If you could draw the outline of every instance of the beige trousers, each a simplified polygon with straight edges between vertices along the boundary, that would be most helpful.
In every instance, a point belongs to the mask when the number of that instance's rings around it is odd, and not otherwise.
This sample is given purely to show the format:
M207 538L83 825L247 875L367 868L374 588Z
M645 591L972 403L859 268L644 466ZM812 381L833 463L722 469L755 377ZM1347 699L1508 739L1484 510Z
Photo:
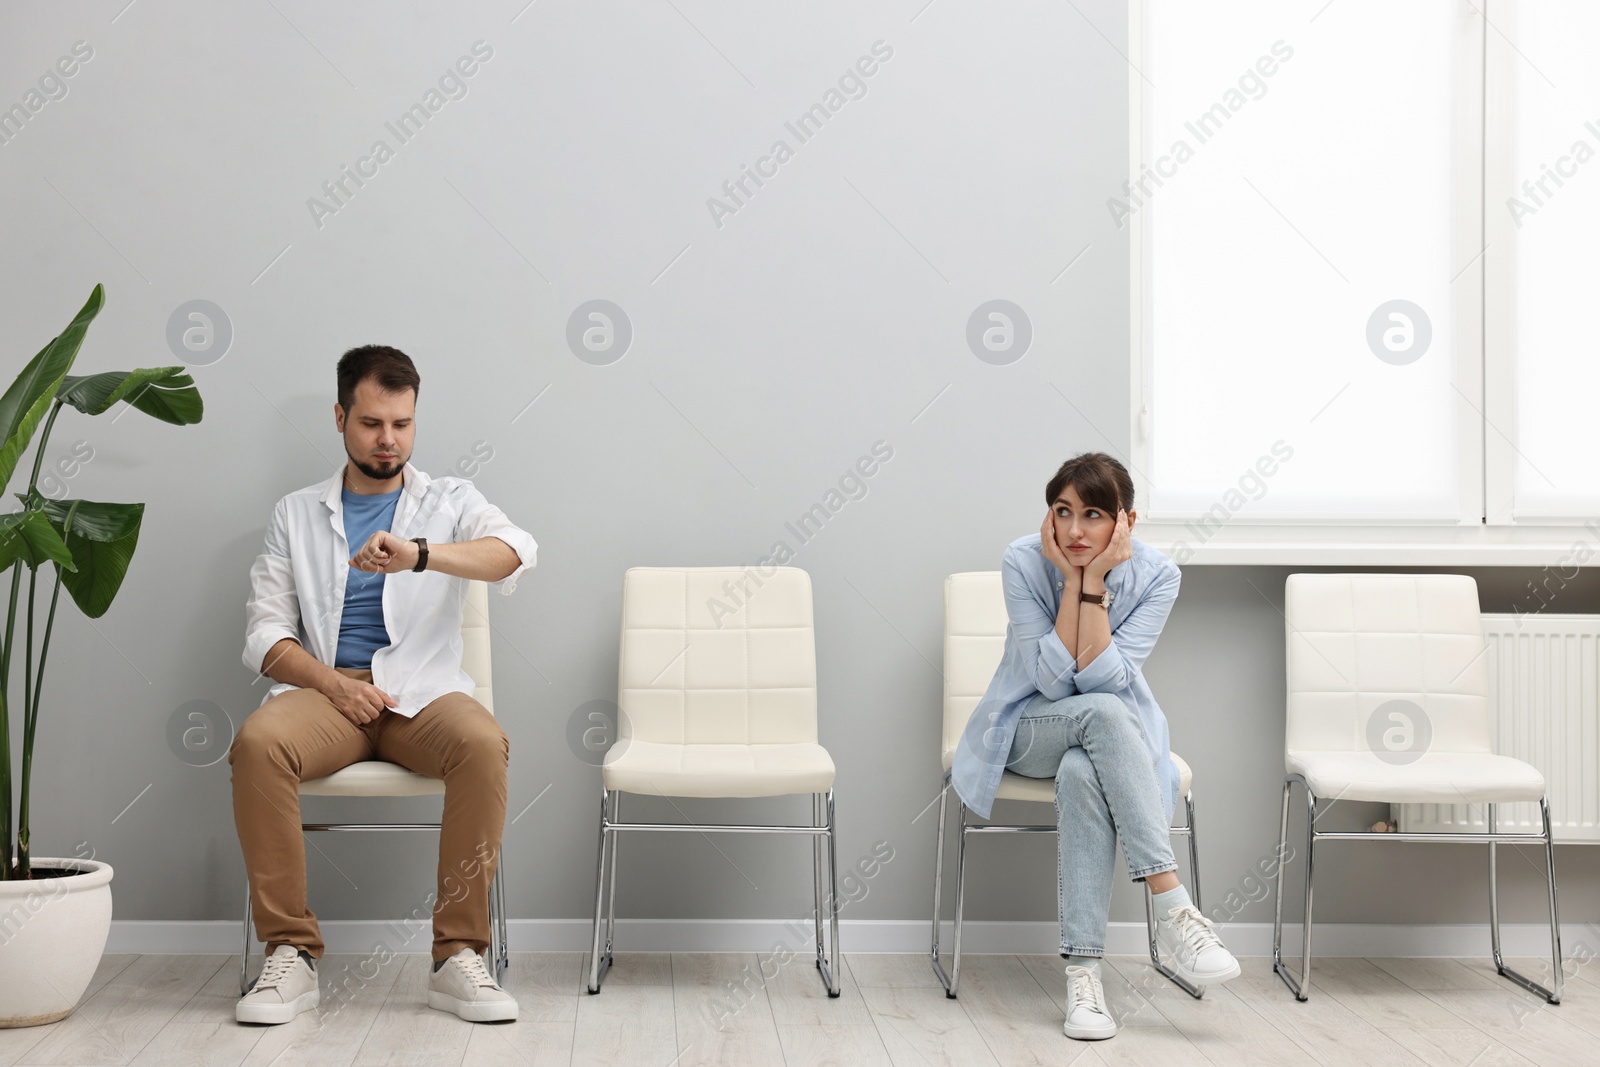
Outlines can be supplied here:
M433 917L433 960L446 959L466 946L481 954L489 946L489 886L498 862L507 802L508 738L493 716L475 699L465 693L446 693L409 719L384 709L377 719L357 727L318 690L300 688L273 697L248 716L229 750L234 816L248 876L257 938L267 943L267 952L287 943L319 959L325 950L315 916L307 905L305 853L297 785L363 760L384 759L445 783ZM371 670L335 669L370 683Z

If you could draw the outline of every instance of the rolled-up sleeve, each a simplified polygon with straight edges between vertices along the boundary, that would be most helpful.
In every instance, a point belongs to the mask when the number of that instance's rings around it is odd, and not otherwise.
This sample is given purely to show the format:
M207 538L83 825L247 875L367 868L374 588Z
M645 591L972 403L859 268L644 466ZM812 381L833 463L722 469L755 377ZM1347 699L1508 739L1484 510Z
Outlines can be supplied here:
M516 525L497 507L489 503L479 490L468 482L463 487L464 496L455 534L457 541L468 541L492 536L501 540L514 550L519 560L518 566L503 578L493 583L503 595L512 593L521 575L536 564L537 544L531 535Z
M1086 666L1077 670L1073 679L1078 692L1119 692L1131 684L1154 647L1178 594L1182 571L1173 563L1155 580L1130 613L1114 631L1109 644Z
M289 553L286 506L281 499L274 509L267 528L263 553L256 558L250 570L251 594L246 606L246 631L243 661L251 671L261 672L267 652L280 640L288 638L300 641L300 607Z
M1059 700L1076 692L1073 679L1077 667L1054 629L1054 619L1029 588L1021 568L1011 550L1006 553L1002 565L1002 582L1014 645L1031 684L1048 699Z

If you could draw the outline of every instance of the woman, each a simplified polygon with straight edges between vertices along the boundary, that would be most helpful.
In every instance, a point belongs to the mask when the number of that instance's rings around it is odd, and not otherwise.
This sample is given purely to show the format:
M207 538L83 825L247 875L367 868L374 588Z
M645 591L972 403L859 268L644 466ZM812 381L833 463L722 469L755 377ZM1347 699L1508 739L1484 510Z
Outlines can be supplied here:
M1007 546L1002 572L1009 622L1003 660L967 725L954 759L952 784L967 807L987 819L1003 771L1054 780L1058 821L1059 916L1068 987L1064 1033L1086 1041L1113 1037L1118 1027L1106 1007L1100 976L1118 835L1134 881L1148 880L1156 904L1158 944L1177 973L1200 986L1238 977L1240 968L1179 882L1169 836L1180 777L1169 755L1167 723L1141 672L1177 596L1182 572L1167 556L1133 537L1133 481L1121 463L1104 453L1084 453L1065 462L1045 488L1049 509L1040 530Z

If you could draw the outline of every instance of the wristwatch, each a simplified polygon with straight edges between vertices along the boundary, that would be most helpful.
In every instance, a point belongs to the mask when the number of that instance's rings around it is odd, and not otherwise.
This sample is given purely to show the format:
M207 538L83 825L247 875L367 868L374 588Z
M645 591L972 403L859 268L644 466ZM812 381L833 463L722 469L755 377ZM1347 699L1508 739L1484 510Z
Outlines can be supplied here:
M420 572L425 571L428 559L429 551L426 539L421 537L410 539L419 546L419 557L416 565L412 568L413 572Z
M1102 594L1089 594L1084 592L1080 592L1080 602L1086 602L1100 605L1109 610L1114 598L1113 592L1108 589Z

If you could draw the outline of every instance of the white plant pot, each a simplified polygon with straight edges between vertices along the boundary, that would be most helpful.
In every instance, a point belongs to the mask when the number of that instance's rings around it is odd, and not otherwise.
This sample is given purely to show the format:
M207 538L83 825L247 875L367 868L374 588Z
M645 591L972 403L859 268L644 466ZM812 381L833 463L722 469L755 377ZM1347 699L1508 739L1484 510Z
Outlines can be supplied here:
M111 866L103 862L81 859L39 858L31 860L33 869L50 868L79 872L62 876L0 882L0 1027L22 1027L50 1023L66 1017L76 1006L96 970L107 941L112 913Z

